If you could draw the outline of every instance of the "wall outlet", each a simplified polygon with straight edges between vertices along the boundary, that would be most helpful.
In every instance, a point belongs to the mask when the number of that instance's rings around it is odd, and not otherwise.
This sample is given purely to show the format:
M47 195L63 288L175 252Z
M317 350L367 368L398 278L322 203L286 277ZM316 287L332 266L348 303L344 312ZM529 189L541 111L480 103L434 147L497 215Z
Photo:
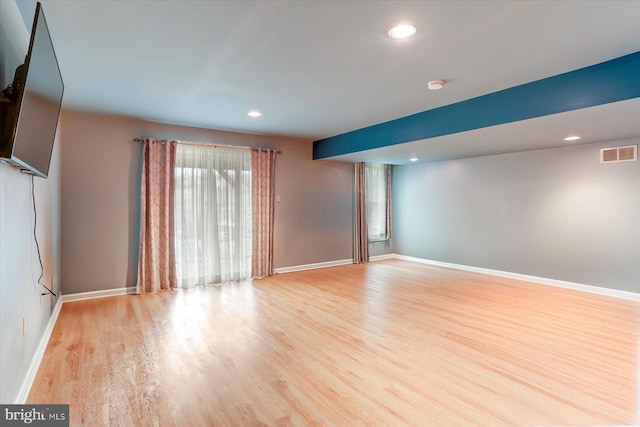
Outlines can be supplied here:
M26 336L27 330L27 315L23 316L22 327L22 335L25 336Z

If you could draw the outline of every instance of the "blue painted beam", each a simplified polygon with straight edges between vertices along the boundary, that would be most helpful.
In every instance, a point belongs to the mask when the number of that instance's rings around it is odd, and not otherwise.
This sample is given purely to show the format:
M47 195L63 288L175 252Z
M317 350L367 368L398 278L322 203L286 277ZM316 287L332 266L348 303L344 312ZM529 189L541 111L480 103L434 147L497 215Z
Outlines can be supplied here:
M640 51L625 56L577 70L528 83L467 100L320 140L313 142L313 159L319 159L461 132L554 114L640 97Z

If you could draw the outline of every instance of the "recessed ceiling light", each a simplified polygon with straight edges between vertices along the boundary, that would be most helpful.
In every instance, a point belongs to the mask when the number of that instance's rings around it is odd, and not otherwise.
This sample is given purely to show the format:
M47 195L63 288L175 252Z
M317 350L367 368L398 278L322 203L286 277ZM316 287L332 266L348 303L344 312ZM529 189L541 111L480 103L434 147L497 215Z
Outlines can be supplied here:
M418 161L419 159L415 157L413 157L409 159L409 161L414 162Z
M404 25L399 25L392 28L388 33L389 37L396 39L402 39L407 38L413 36L416 32L416 28L412 25L406 24L402 24Z
M429 90L438 90L442 88L444 86L445 82L442 80L436 80L428 82L427 86Z
M260 117L262 115L259 111L253 110L248 112L247 115L251 117Z
M574 135L563 138L566 141L573 141L581 139L581 137L579 136Z

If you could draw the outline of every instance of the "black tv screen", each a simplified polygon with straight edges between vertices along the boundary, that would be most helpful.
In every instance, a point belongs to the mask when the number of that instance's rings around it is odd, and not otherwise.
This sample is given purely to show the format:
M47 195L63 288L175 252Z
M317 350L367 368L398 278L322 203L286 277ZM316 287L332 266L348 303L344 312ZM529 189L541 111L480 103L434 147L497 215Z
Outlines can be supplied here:
M9 102L5 104L6 113L4 119L2 137L0 144L0 160L18 167L24 172L45 178L48 176L50 162L61 105L64 87L59 67L41 4L37 3L28 52L24 64L18 67L8 95Z

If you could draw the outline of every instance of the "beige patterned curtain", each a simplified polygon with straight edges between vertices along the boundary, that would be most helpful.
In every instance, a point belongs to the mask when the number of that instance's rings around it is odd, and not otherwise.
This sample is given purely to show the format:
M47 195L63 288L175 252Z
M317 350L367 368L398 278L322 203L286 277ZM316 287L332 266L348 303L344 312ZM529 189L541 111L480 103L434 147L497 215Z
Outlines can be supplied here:
M141 191L140 242L136 293L139 294L177 287L174 245L174 172L176 157L175 141L161 141L153 139L144 139L144 148Z
M357 264L369 261L368 244L368 230L366 218L365 193L365 162L354 163L354 194L355 198L354 202L355 206L354 213L353 256L353 262Z
M271 276L273 272L273 238L274 204L275 165L276 151L269 149L251 149L252 165L252 194L253 216L253 239L252 262L252 277L260 277Z

